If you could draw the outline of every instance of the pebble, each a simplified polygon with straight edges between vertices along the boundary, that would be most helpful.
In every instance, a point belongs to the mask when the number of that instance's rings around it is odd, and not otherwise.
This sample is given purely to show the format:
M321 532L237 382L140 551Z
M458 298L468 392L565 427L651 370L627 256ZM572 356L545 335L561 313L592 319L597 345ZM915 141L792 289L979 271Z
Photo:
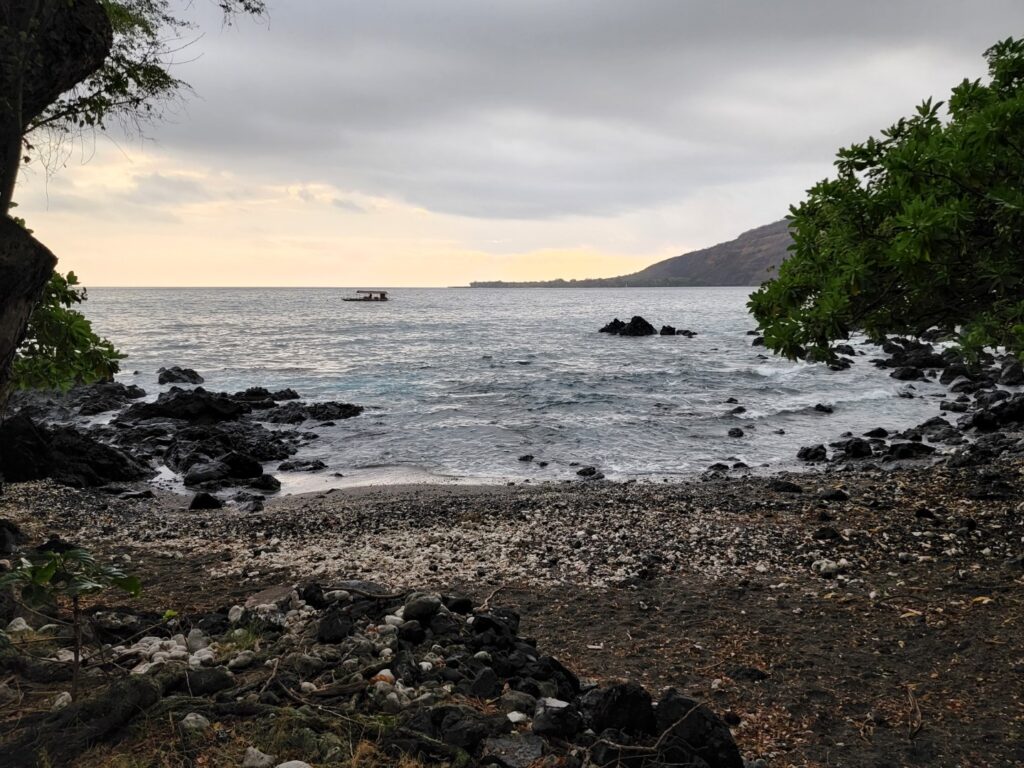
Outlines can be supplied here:
M196 738L204 735L212 728L209 720L200 714L192 712L186 715L179 723L179 729L183 736L187 738Z
M292 760L277 765L276 768L312 768L312 766L305 762L297 760Z
M255 653L250 650L243 650L228 662L228 668L232 670L239 670L247 668L253 664L255 660Z
M51 711L57 711L66 707L72 703L72 695L68 692L60 692L54 699L51 705Z
M243 757L242 768L272 768L276 761L276 757L262 752L254 747L248 747Z
M7 624L6 629L7 633L12 634L28 632L33 630L23 617L16 617Z

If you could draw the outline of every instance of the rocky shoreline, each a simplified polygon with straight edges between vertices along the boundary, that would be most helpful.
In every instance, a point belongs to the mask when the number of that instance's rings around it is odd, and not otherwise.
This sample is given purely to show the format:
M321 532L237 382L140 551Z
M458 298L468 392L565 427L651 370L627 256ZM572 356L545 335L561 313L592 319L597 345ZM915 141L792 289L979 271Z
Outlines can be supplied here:
M174 761L275 766L277 758L349 766L357 749L372 754L366 765L399 764L401 754L456 764L537 765L829 765L1007 765L1024 760L1024 702L1019 692L1024 666L1016 640L1024 626L1024 490L1021 477L1024 395L1015 390L1018 362L993 358L974 368L918 342L893 342L880 364L901 381L940 377L952 388L942 417L893 435L881 425L799 450L810 471L759 478L737 463L719 463L688 483L605 482L598 467L583 467L576 482L511 486L391 486L278 496L269 461L283 471L324 471L295 455L325 421L359 416L358 405L301 402L293 390L209 393L183 369L168 369L171 389L144 403L137 388L111 384L22 401L0 445L3 467L45 468L8 485L0 500L0 543L5 553L58 536L140 575L146 587L145 611L129 601L98 602L88 607L101 639L135 672L115 694L144 697L148 709L173 722ZM43 730L72 721L60 712L21 719L22 709L49 710L63 690L59 679L35 678L4 657L17 700L0 709L6 742L44 738ZM153 737L144 726L124 721L102 737L84 734L94 760L62 762L90 768ZM159 465L180 473L193 497L169 493L145 482ZM8 604L4 622L21 620L42 651L48 642L38 616L16 615ZM701 731L674 739L681 702L700 715ZM260 740L253 732L292 718L287 737ZM415 618L418 599L430 603L432 616ZM217 685L200 694L206 676Z

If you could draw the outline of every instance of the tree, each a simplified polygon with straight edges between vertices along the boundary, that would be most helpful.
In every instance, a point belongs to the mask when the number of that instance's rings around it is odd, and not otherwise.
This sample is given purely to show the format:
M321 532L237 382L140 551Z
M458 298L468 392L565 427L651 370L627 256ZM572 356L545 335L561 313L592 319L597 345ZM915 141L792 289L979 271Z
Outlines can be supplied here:
M913 116L902 119L877 137L838 151L835 178L822 181L809 190L807 199L790 210L791 256L781 266L777 277L752 294L748 305L764 332L766 347L791 358L827 359L834 356L829 343L861 330L876 339L888 334L918 335L932 327L956 333L967 353L998 345L1024 355L1024 40L1007 39L986 50L989 82L965 80L952 91L945 120L940 114L943 102L924 101Z
M15 352L24 338L30 315L57 262L55 256L9 217L19 168L38 148L39 137L59 139L75 131L104 128L113 121L133 126L156 116L159 106L185 86L169 72L171 45L187 22L171 14L167 0L0 0L0 393L7 391ZM263 0L216 0L228 19L235 13L262 13Z

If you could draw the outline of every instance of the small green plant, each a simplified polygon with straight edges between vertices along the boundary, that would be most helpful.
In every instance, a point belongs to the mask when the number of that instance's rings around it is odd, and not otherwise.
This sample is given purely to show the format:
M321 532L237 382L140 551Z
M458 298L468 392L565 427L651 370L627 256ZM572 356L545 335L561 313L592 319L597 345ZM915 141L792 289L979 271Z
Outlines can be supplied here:
M63 605L70 604L73 635L73 658L72 699L78 699L78 686L81 663L83 617L81 609L81 598L113 588L119 589L134 597L141 593L141 583L138 577L125 574L115 567L99 564L90 552L77 548L61 552L47 551L35 556L21 558L10 572L0 577L0 588L13 587L19 591L20 598L29 608L52 607L60 610Z
M87 300L87 290L81 286L74 271L64 275L54 272L30 318L25 338L18 350L13 365L12 385L18 389L54 389L65 390L77 384L85 384L111 379L119 370L119 361L125 357L108 341L95 333L88 319L80 312L72 308Z

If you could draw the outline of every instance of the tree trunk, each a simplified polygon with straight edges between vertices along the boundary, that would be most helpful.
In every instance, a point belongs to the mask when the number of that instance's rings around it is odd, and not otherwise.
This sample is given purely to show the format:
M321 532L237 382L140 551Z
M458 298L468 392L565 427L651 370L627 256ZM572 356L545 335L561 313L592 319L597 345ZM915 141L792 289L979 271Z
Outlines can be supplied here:
M8 217L0 217L0 413L9 391L11 367L16 350L23 339L29 318L38 300L42 290L52 273L57 261L54 255L23 228Z
M113 33L107 12L100 0L0 0L0 414L9 392L11 366L16 350L23 340L28 319L56 263L55 257L22 228L7 217L20 164L25 128L64 92L70 90L102 66L113 44Z

